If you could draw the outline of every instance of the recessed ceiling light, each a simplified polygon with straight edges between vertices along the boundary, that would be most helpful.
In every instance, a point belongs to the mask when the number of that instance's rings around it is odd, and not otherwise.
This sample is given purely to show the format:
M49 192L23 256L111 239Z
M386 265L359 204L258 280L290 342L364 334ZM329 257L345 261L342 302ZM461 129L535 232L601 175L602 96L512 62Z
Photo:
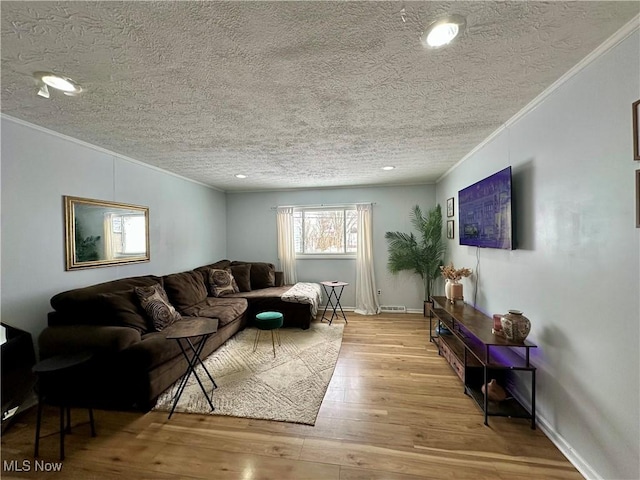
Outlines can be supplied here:
M235 176L236 178L243 179L247 178L247 175L241 174L236 174Z
M385 166L381 168L383 169L381 170L389 171L395 169L395 167L393 166Z
M82 87L70 78L49 72L36 72L32 75L41 83L40 88L39 95L44 96L41 92L47 92L48 94L47 86L62 91L65 95L72 96L76 95L82 92Z
M424 45L431 48L438 48L446 45L450 43L459 35L463 32L466 26L466 20L463 16L452 14L439 19L432 23L421 36L421 40Z

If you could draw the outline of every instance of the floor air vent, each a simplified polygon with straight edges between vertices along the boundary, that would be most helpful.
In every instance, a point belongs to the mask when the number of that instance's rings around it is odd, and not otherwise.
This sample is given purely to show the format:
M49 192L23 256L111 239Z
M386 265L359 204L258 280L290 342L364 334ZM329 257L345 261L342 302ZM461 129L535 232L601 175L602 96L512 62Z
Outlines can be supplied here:
M380 308L381 312L392 313L406 313L406 306L381 306Z

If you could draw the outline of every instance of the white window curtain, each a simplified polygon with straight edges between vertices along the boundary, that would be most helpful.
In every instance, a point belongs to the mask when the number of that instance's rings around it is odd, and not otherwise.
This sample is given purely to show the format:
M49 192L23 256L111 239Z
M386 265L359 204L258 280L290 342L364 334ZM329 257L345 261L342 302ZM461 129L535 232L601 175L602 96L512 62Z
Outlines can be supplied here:
M115 258L114 252L113 237L113 229L112 222L113 214L109 213L105 213L104 216L103 228L104 246L104 259L111 259Z
M280 262L280 267L283 273L284 283L290 285L297 283L295 252L294 229L293 208L289 207L282 207L277 209L277 226L278 248L278 255Z
M372 204L361 204L357 206L357 222L358 220L356 267L356 305L355 312L364 315L374 315L379 313L380 309L375 290L376 285L374 272L373 257L372 210Z

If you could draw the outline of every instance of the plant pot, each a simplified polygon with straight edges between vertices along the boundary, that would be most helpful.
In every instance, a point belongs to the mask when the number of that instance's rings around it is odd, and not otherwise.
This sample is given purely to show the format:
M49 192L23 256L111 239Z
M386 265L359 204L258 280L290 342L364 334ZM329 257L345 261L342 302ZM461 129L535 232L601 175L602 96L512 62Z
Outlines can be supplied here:
M426 317L431 317L432 315L432 311L434 307L434 302L430 300L426 300L424 301L423 312L423 316Z

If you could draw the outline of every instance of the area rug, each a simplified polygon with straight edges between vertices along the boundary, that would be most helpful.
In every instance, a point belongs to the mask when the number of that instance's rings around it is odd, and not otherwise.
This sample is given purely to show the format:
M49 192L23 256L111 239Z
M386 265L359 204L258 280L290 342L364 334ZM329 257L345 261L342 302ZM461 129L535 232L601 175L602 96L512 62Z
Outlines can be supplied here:
M322 402L335 368L342 341L343 325L313 322L308 330L293 328L280 329L281 346L276 343L276 355L274 359L270 331L261 331L260 342L255 353L253 347L257 329L249 328L238 333L203 361L219 387L213 391L213 402L215 410L211 411L202 391L192 374L176 408L177 412L235 416L314 425ZM154 410L170 411L179 382L177 382L159 397ZM211 383L199 366L197 371L207 390L211 391Z

